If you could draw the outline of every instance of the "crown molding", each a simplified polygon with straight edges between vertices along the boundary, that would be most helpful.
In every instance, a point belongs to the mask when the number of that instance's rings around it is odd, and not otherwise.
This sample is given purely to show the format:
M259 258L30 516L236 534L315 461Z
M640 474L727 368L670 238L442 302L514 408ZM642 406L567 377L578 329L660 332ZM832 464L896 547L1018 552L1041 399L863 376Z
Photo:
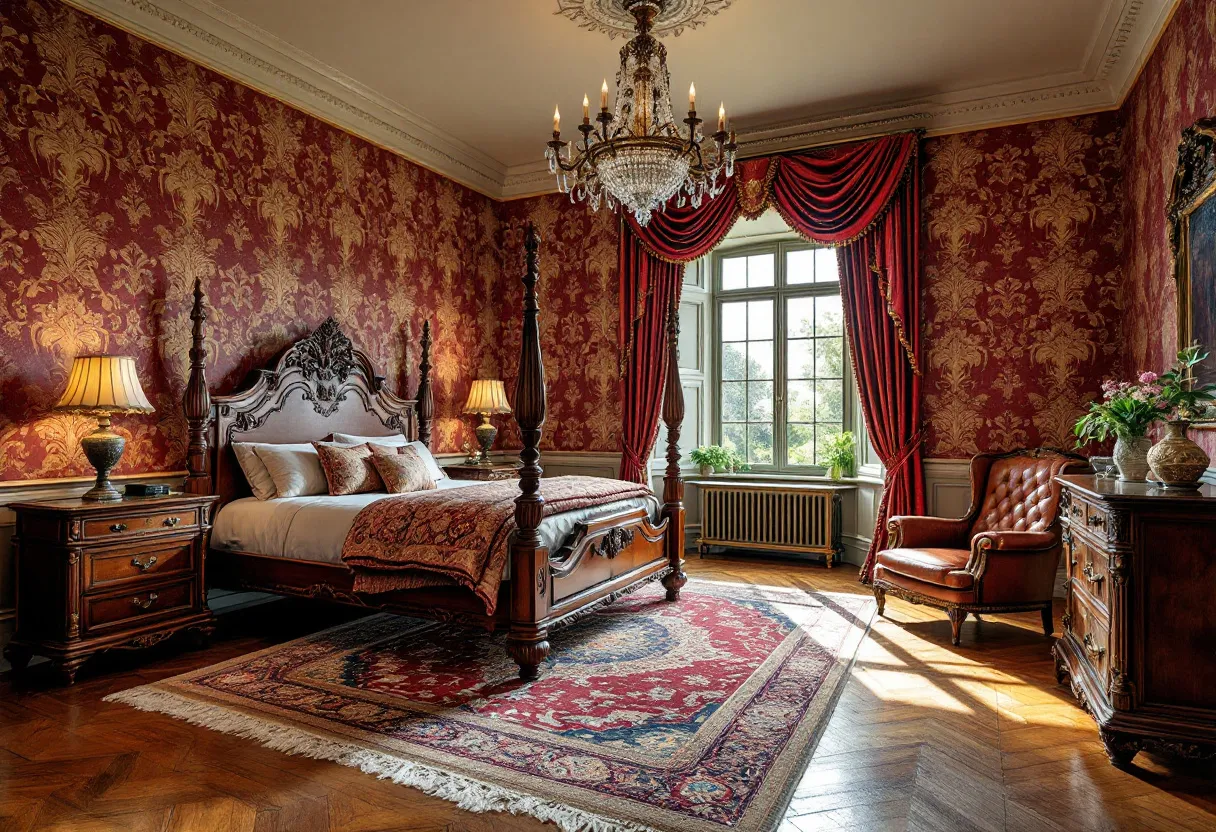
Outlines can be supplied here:
M497 200L513 199L555 192L553 181L543 161L510 167L448 134L434 124L208 0L64 0L71 5L317 117ZM740 156L758 156L907 129L921 129L930 134L944 134L1113 109L1121 105L1181 0L1108 0L1107 10L1077 71L933 95L882 106L818 114L807 118L739 127Z

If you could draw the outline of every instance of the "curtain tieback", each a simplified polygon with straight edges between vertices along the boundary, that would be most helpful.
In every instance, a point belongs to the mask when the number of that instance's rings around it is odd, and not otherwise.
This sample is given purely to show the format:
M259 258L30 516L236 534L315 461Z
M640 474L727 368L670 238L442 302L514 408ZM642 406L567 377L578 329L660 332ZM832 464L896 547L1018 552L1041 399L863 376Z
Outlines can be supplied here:
M888 486L896 474L900 473L923 442L925 432L923 427L904 444L890 461L884 461L884 465L887 469L884 478L884 486Z
M622 437L621 443L622 453L626 462L631 466L637 469L645 470L646 466L643 461L631 447L626 442Z

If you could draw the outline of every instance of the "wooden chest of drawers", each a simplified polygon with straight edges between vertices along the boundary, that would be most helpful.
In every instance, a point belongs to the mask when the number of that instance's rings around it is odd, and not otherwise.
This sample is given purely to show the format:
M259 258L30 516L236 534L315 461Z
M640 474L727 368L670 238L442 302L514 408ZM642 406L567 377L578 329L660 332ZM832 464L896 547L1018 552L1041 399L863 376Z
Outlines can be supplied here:
M1124 766L1144 747L1192 757L1216 757L1216 527L1216 490L1209 486L1190 492L1165 491L1146 484L1099 480L1091 476L1068 475L1057 478L1063 487L1061 500L1062 538L1067 578L1063 633L1053 648L1059 681L1069 681L1073 692L1097 721L1110 760Z
M78 667L94 653L110 649L147 647L186 629L204 637L212 631L212 616L205 603L204 560L210 513L215 497L177 494L163 497L133 498L115 503L93 503L71 500L11 504L18 518L13 542L17 563L17 624L14 639L5 647L5 657L19 670L35 655L43 655L54 661L65 682L73 683Z

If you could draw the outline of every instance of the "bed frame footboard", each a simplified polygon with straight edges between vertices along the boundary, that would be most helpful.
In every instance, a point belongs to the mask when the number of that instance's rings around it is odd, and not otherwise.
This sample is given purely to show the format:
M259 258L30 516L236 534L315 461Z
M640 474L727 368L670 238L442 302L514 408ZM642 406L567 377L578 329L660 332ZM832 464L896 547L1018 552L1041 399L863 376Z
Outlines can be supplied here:
M675 296L667 313L668 355L663 416L667 429L667 464L661 522L652 524L645 508L597 516L582 525L573 542L554 554L541 544L538 531L545 501L538 491L542 473L539 446L546 414L545 376L539 336L539 305L537 296L539 235L530 223L526 233L522 343L516 387L515 415L522 439L520 489L515 512L517 529L511 542L511 604L507 651L518 665L521 680L535 680L550 651L549 634L552 629L577 621L597 608L658 578L665 584L667 601L676 601L687 579L683 571L684 513L678 443L684 407L676 357L678 328L678 300Z

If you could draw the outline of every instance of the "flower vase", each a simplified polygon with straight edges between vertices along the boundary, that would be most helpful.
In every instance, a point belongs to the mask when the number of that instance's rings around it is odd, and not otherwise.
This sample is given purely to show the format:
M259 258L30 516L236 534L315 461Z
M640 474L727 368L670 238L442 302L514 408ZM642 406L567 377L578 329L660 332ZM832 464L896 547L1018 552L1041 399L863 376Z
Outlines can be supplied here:
M1145 482L1150 469L1148 458L1148 453L1152 443L1148 437L1142 437L1127 439L1119 437L1116 442L1113 452L1115 463L1119 471L1119 480L1126 482Z
M698 465L698 472L701 477L706 477L711 476L714 472L714 466L703 463Z
M832 465L829 469L828 475L831 480L838 481L842 478L842 466L838 465Z
M1155 478L1168 488L1183 489L1194 489L1200 485L1200 480L1211 461L1207 453L1186 435L1190 422L1183 420L1172 420L1167 422L1165 436L1148 451L1147 458Z

